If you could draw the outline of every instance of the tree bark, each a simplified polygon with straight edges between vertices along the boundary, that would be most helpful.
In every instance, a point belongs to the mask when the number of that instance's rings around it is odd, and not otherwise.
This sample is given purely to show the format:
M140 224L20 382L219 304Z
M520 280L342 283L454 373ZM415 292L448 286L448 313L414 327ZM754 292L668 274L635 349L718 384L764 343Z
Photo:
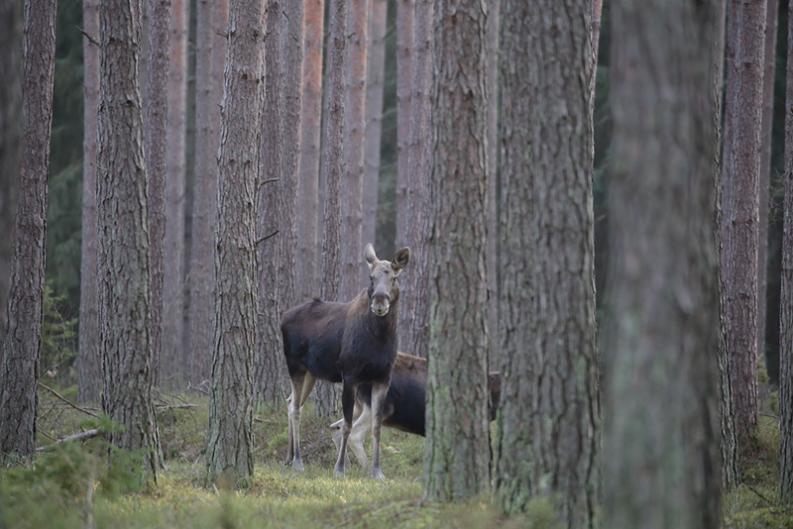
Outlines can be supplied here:
M21 158L20 154L22 114L23 55L22 19L20 9L21 3L17 0L0 0L0 63L4 65L5 77L4 82L0 84L0 232L12 235L15 222L17 179L13 176L18 173ZM0 340L3 339L7 317L7 301L12 270L13 242L12 236L0 237ZM0 347L0 363L3 357L2 347Z
M141 6L140 1L110 0L100 3L100 101L98 119L97 205L99 253L98 257L100 353L104 376L103 411L121 427L110 433L110 442L122 448L143 451L148 468L155 477L159 466L159 442L151 396L152 372L151 310L148 223L147 173L144 160L143 125L138 70L141 33Z
M298 186L298 201L300 214L297 218L298 239L297 272L297 286L300 299L308 299L318 294L318 255L319 189L320 126L322 107L322 76L324 17L324 0L307 0L304 10L303 96L301 106L301 131L300 176Z
M396 207L396 242L398 247L405 245L408 237L406 232L409 222L409 214L407 200L410 185L409 162L409 155L410 129L412 116L411 107L413 68L414 22L415 0L397 0L396 43L397 73L396 103L397 107L397 173L395 199Z
M102 368L99 353L97 249L97 203L96 199L97 117L99 98L99 45L84 36L83 43L84 128L83 153L83 170L80 285L79 348L77 361L78 381L78 402L83 404L99 402L102 391ZM99 35L99 0L83 0L83 31L93 39L97 39Z
M345 74L345 90L346 94L344 150L345 166L343 192L341 196L342 223L341 258L340 297L345 300L354 298L362 287L366 266L363 259L362 226L364 155L366 116L365 109L366 95L368 23L369 0L360 0L351 4L348 10L347 31L348 38Z
M378 204L378 197L380 169L385 69L385 44L388 4L387 0L371 0L370 8L368 53L366 103L366 123L365 166L363 190L363 209L362 242L375 244Z
M772 134L774 99L778 0L766 0L766 30L764 40L764 65L762 97L762 124L760 145L761 153L759 180L758 276L757 339L757 351L760 363L765 367L768 271L769 204L771 175L772 171L771 160L773 139Z
M186 368L189 364L188 355L183 349L185 312L184 298L185 256L185 228L187 85L188 70L187 57L189 10L190 0L172 0L171 25L169 36L169 70L167 90L168 105L167 124L167 146L165 200L164 266L163 274L162 365L161 380L174 389L182 388L188 376Z
M561 3L549 0L542 6L506 1L503 34L504 67L502 74L504 108L502 152L502 223L499 318L503 325L502 350L504 381L495 483L502 506L508 512L525 511L533 498L545 498L553 504L562 528L594 527L598 484L599 390L597 376L598 362L595 339L594 224L592 188L593 140L591 101L588 81L592 75L589 0Z
M171 6L170 0L145 0L147 26L145 32L147 39L146 76L143 84L144 134L144 149L148 179L150 275L151 309L151 337L153 353L152 375L155 384L159 384L162 361L162 329L165 210L166 131L168 106L167 91L169 62L168 37Z
M721 52L722 1L682 2L617 0L612 5L611 97L614 126L612 175L609 190L611 253L608 306L612 315L604 330L604 344L611 353L604 401L605 411L603 525L610 528L715 528L721 526L720 498L717 353L719 346L716 230L714 220L718 149L717 102Z
M591 26L592 52L593 73L590 79L590 94L593 101L593 112L597 79L597 71L601 22L603 0L591 0L592 11Z
M727 34L727 47L723 161L721 180L721 274L725 332L725 344L730 360L732 394L737 434L739 441L753 431L757 423L757 388L758 280L758 218L759 212L758 185L762 115L762 100L764 45L766 3L759 0L749 2L731 0L728 4L728 19L731 29Z
M784 229L782 249L783 254L781 284L780 323L780 430L781 437L780 470L781 484L780 489L782 502L787 505L793 505L793 15L793 0L788 5L788 25L786 89L784 204Z
M501 348L496 345L500 343L499 339L498 298L498 187L499 181L498 158L499 87L500 45L500 8L501 0L488 0L488 27L488 90L491 95L488 108L488 138L489 160L492 165L491 177L488 183L488 238L487 261L488 295L488 331L490 338L490 346L488 354L488 366L500 366L500 354Z
M343 147L346 135L344 76L346 64L347 4L344 0L330 0L328 17L327 72L327 85L324 95L322 131L322 144L320 156L320 180L325 184L325 209L322 251L322 262L321 295L324 300L337 300L340 293L340 280L341 269L340 258L342 215L340 199L340 187L341 177L346 170ZM317 383L316 399L317 411L321 416L335 415L339 408L339 395L332 384L321 381Z
M6 333L3 345L4 352L0 366L0 461L12 453L25 458L32 456L35 450L37 399L36 393L39 370L45 273L45 257L48 172L49 168L55 52L55 24L58 0L48 0L44 2L25 2L24 15L24 70L22 99L24 120L19 171L19 188L15 227L13 240L15 248L9 296Z
M219 155L218 215L217 219L215 273L216 277L215 330L207 461L207 483L235 487L247 485L253 474L253 381L256 340L258 289L256 263L256 198L260 164L264 53L263 36L264 8L262 0L232 0L229 14L227 58L224 76L224 95L221 107L221 139Z
M488 490L490 477L489 460L490 451L487 400L487 288L485 275L487 187L488 183L487 117L488 97L486 78L487 48L487 13L478 0L466 0L450 5L440 3L434 6L434 39L435 74L433 82L433 172L430 203L434 208L430 271L430 335L427 395L427 437L425 443L425 495L426 499L447 501L469 497Z

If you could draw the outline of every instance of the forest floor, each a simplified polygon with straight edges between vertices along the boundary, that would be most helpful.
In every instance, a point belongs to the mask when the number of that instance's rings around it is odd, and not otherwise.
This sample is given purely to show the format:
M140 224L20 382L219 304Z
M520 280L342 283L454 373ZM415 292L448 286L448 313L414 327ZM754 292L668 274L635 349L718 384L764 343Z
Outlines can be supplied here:
M255 422L256 456L255 476L249 488L232 493L203 488L205 465L202 457L207 421L207 400L194 395L164 397L158 410L160 437L168 468L160 473L156 484L141 484L134 455L116 454L107 466L107 448L99 438L82 443L68 443L40 454L34 467L0 470L0 529L153 528L203 529L387 527L392 528L468 528L483 527L553 529L552 511L546 503L537 502L525 517L505 518L487 496L460 504L446 505L423 502L421 484L423 439L386 428L383 432L383 466L387 481L375 482L352 460L345 480L332 479L335 451L327 426L331 421L317 417L309 405L302 418L302 444L306 473L298 474L281 464L286 451L286 409L257 409ZM725 527L729 529L759 528L793 529L793 512L781 510L776 504L778 432L773 417L762 415L757 444L753 449L752 464L743 470L746 484L724 497ZM44 446L61 437L85 429L104 426L101 421L76 410L44 390L40 394L39 445ZM67 399L74 399L74 389L62 392Z

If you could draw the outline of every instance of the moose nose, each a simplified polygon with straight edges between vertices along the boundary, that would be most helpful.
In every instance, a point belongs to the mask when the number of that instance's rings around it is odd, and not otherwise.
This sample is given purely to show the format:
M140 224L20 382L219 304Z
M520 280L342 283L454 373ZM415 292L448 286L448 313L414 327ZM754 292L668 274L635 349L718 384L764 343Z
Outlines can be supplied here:
M372 298L371 308L372 312L378 316L384 316L388 314L390 307L390 297L386 294L380 293L376 293Z

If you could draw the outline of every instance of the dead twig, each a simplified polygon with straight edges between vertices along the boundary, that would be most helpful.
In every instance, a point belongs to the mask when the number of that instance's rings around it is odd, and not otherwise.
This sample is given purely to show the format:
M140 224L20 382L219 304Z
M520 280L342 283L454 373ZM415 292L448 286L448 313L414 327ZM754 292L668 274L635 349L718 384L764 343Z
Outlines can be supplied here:
M86 37L91 43L98 47L100 46L100 43L93 37L89 34L82 28L78 26L76 26L80 33Z
M264 242L273 237L279 233L279 230L276 230L268 235L267 235L260 238L255 241L255 246L257 246L261 243Z
M41 387L49 392L62 401L66 403L73 408L86 414L92 416L96 418L100 418L99 415L77 405L73 403L64 397L52 388L39 381L38 383Z
M745 483L743 485L749 490L755 494L771 506L777 505L753 487Z
M275 177L277 178L271 178L260 181L258 186L261 187L262 187L267 184L272 183L279 181L279 178Z
M99 436L101 433L101 429L92 429L85 431L76 433L57 440L51 444L37 448L36 451L39 452L50 450L61 444L74 441L79 441L88 439Z

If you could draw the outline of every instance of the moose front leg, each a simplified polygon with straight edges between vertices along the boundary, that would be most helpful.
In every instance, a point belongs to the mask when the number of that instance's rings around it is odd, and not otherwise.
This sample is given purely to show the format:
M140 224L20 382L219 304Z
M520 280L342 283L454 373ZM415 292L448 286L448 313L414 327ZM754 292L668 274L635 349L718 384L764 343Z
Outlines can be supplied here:
M373 478L380 480L386 479L385 478L380 465L380 436L383 419L383 411L385 400L389 387L389 382L384 383L373 383L371 397L372 423L372 436L373 440L372 455L372 465L371 474Z
M356 388L353 384L349 384L345 381L343 384L342 399L342 404L344 417L344 421L342 425L342 435L337 462L334 468L334 477L343 477L345 473L345 468L346 452L348 440L352 427L352 422L354 409Z

